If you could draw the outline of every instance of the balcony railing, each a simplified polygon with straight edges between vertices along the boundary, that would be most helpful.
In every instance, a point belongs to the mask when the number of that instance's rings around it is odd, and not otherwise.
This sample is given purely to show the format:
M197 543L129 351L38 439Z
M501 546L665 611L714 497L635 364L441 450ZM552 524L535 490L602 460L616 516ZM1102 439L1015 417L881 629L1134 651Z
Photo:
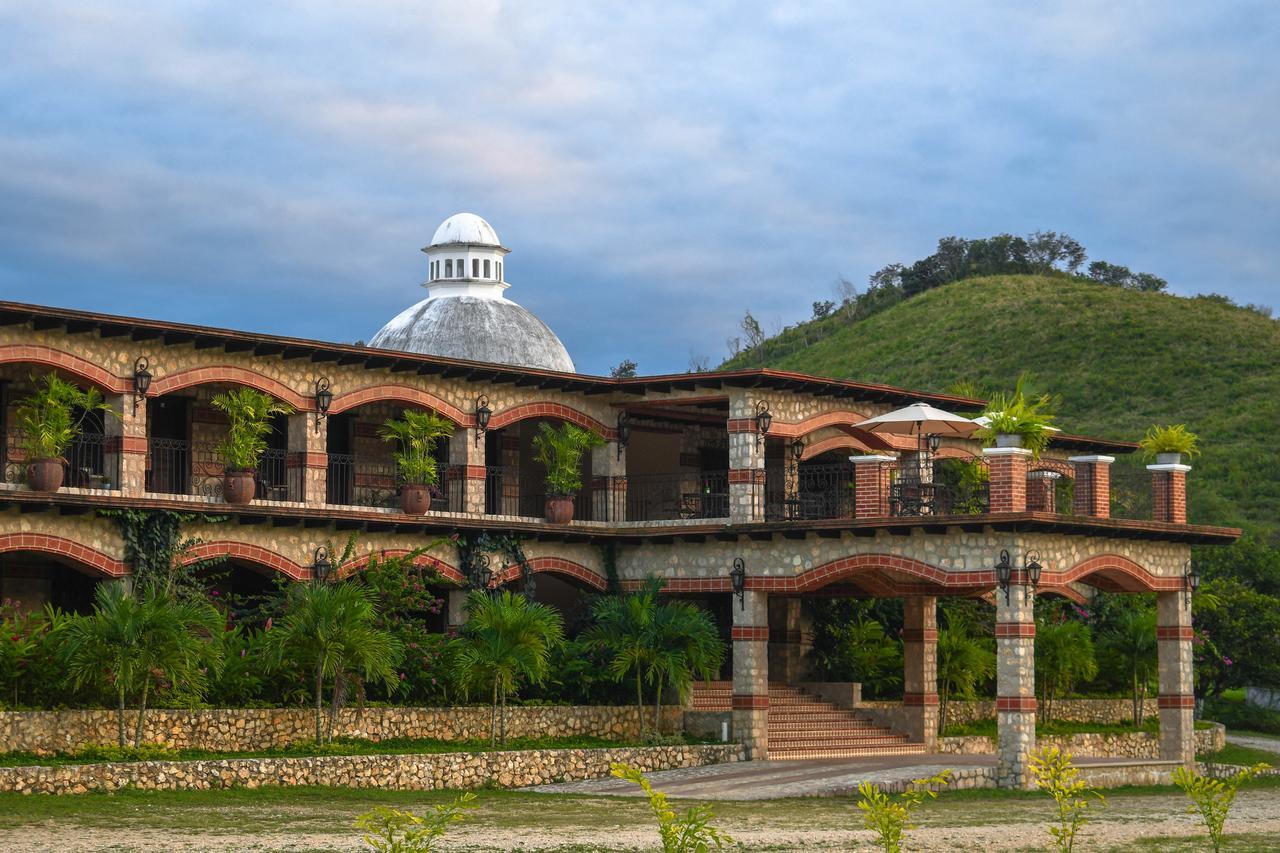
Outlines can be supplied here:
M541 476L531 476L530 472L504 466L488 466L486 470L485 487L485 500L486 514L539 518L545 515L546 492ZM586 483L574 500L574 519L579 520L608 520L610 504L610 490L612 486L607 477Z
M197 496L210 500L220 500L223 495L223 480L225 469L214 444L177 439L153 437L149 440L146 479L146 491L154 493ZM264 452L255 475L255 499L276 501L299 500L301 496L300 484L288 472L286 451L272 448Z
M383 459L371 459L352 454L329 453L327 465L326 503L340 505L388 508L399 507L399 494L402 483L395 462ZM433 490L431 511L462 512L462 493L455 476L457 472L453 468L441 467L437 486Z
M822 465L805 465L790 469L784 466L766 468L765 481L765 520L808 520L842 518L851 518L855 516L854 467L848 464L826 464Z
M1153 477L1145 468L1126 463L1119 463L1110 465L1110 513L1113 518L1136 520L1149 520L1153 518Z
M120 478L120 455L118 438L97 433L85 433L79 435L68 447L64 455L64 486L96 490L115 490L119 488ZM13 430L7 434L4 470L4 483L25 484L27 465L22 448L25 437L21 431Z
M653 521L729 518L728 471L720 472L692 472L685 474L639 475L626 477L625 518L611 516L608 520Z

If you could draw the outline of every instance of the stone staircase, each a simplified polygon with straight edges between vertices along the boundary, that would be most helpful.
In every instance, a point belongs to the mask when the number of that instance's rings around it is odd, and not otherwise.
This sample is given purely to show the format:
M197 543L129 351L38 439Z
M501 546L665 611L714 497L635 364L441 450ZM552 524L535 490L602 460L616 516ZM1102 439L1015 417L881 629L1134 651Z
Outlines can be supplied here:
M771 683L769 690L769 759L800 759L845 758L924 753L924 744L910 743L905 735L896 734L853 711L842 709L796 687ZM732 682L697 683L693 691L690 711L721 712L732 710Z

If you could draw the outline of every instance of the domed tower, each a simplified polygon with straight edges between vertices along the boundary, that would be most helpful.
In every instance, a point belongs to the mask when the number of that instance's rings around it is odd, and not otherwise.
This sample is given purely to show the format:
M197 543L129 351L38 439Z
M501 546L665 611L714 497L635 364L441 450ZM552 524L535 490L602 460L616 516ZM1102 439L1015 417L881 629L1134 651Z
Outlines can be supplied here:
M428 297L400 313L373 336L369 346L454 358L574 373L575 367L562 342L548 326L530 312L505 297L504 260L510 250L502 245L495 231L481 216L462 212L446 219L437 229L429 246L423 249L429 258Z

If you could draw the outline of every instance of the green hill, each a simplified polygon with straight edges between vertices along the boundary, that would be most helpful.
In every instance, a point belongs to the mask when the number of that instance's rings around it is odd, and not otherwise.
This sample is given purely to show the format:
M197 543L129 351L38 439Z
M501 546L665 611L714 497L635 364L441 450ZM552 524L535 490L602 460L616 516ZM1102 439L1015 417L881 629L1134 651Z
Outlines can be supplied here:
M1036 387L1062 396L1058 424L1068 431L1136 441L1151 423L1185 423L1201 436L1203 452L1190 476L1190 515L1193 522L1238 525L1274 536L1280 526L1280 322L1212 298L1186 298L1127 290L1060 277L996 276L949 283L856 322L837 315L801 324L726 363L725 368L760 366L930 390L944 390L957 381L970 380L986 388L1011 388L1022 371L1031 372Z

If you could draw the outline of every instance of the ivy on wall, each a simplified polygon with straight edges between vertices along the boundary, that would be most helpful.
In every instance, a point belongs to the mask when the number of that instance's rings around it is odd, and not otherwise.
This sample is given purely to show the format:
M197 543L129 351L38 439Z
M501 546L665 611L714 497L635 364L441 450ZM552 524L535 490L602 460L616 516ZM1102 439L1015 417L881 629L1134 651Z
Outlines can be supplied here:
M100 510L97 515L114 520L124 542L124 559L132 568L132 581L136 589L170 593L179 597L203 597L205 583L196 577L199 572L226 561L226 555L185 562L184 557L201 540L183 536L182 525L199 520L210 523L225 522L226 517L161 510L130 509L126 510Z
M535 578L519 537L511 534L479 533L457 533L453 538L459 553L459 569L465 579L466 587L474 589L496 590L503 584L493 585L494 570L491 555L497 555L500 561L497 573L504 574L512 566L520 566L520 577L523 582L524 595L532 599L535 595Z

